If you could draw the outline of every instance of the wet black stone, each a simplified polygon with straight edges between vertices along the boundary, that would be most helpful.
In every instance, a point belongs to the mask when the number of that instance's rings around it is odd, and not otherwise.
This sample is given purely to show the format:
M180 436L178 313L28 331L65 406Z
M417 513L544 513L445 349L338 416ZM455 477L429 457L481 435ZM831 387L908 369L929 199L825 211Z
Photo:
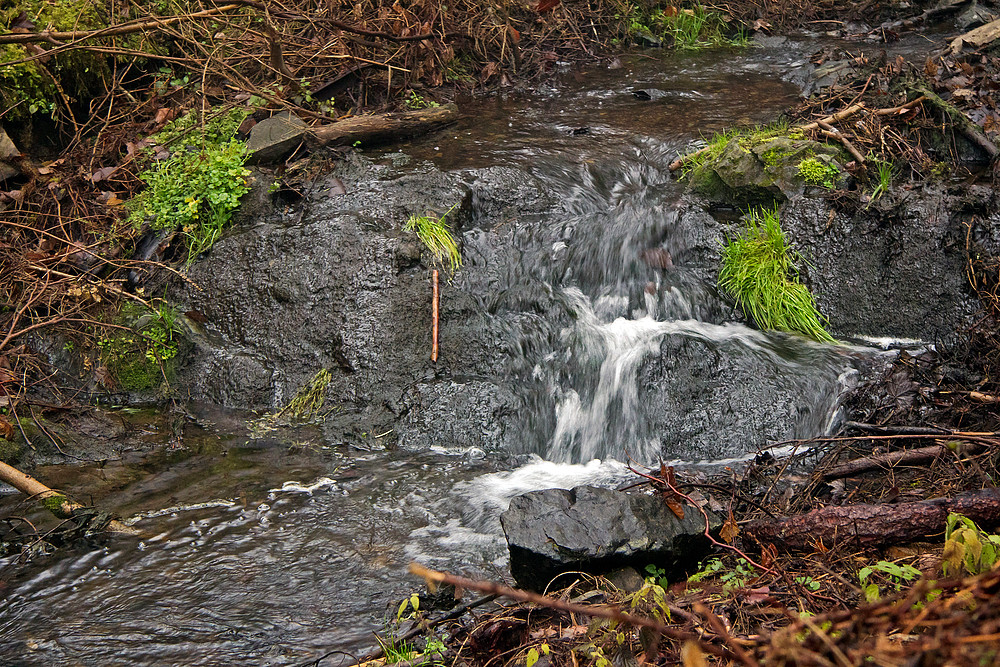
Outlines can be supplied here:
M685 570L708 553L711 544L704 535L704 517L691 507L686 509L684 520L678 519L660 498L649 495L631 494L583 485L571 490L554 489L532 492L514 498L501 520L509 547L511 571L519 586L541 591L557 573L571 571L586 571L601 573L625 566L655 565L664 569L668 578L682 577ZM710 513L713 529L719 521Z

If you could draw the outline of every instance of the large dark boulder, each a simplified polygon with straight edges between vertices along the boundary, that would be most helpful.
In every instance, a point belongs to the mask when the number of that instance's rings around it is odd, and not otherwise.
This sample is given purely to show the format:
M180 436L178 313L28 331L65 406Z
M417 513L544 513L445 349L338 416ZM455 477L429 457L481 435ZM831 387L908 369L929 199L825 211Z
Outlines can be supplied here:
M698 562L709 550L710 542L704 535L704 517L690 506L681 521L661 499L652 495L632 494L583 485L571 490L553 489L531 492L514 498L501 518L510 553L510 568L515 579L521 587L541 590L560 572L584 570L599 573L624 566L653 564L675 575ZM717 518L710 514L713 529L718 523Z

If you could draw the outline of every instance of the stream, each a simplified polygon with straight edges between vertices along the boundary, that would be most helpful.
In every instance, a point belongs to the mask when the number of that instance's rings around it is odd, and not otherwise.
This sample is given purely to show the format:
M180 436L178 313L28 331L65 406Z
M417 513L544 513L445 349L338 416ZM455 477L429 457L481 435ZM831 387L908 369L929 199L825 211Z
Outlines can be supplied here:
M0 584L0 663L21 665L230 664L295 665L334 649L362 653L392 614L392 601L420 587L404 570L410 560L476 576L504 578L507 552L498 517L511 497L529 490L590 484L614 487L631 478L624 461L725 464L744 459L769 441L823 434L836 422L841 395L858 381L858 360L880 354L864 347L822 345L748 328L713 289L719 246L727 220L682 212L683 186L673 180L666 166L691 140L731 126L768 122L797 99L806 76L810 44L782 42L770 47L689 55L647 51L629 56L615 67L569 72L534 92L465 101L466 120L445 132L391 151L365 153L365 159L397 174L443 173L467 183L525 173L547 202L525 211L478 201L475 189L463 215L464 269L443 290L443 355L449 374L414 378L407 409L388 429L350 439L308 428L294 442L249 430L245 412L196 403L199 427L186 431L184 449L124 455L108 463L53 466L38 477L131 519L143 535L36 558L26 565L7 558ZM446 335L450 306L488 327L494 357ZM307 218L319 220L353 204L333 200L317 203ZM167 427L160 423L143 436L156 440ZM489 413L489 399L507 406ZM878 330L839 334L879 336ZM353 190L369 187L343 178Z

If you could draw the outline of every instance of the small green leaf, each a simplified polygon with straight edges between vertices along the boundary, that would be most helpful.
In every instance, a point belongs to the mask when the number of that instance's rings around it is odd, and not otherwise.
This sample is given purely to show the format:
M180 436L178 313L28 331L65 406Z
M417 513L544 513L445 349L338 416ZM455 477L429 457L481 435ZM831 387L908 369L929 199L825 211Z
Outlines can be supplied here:
M532 667L538 661L539 657L539 653L535 648L531 648L527 653L526 662L526 667Z

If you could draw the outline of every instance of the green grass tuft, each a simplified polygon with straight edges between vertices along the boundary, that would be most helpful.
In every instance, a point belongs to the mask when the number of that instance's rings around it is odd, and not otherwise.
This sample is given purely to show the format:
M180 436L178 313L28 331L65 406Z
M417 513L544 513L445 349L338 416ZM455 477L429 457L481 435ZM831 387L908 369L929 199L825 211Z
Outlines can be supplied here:
M894 167L892 163L886 160L874 158L870 158L869 163L875 165L874 178L875 186L871 195L871 201L874 201L889 191L894 174Z
M454 210L455 205L440 217L427 216L411 216L404 226L406 231L415 231L420 240L434 256L436 262L448 268L449 272L453 275L462 265L461 255L454 237L445 222L445 218Z
M807 287L798 281L793 261L795 254L788 246L781 227L777 209L763 209L747 213L744 230L735 238L729 241L723 251L719 282L720 288L732 296L744 312L763 328L799 333L817 341L836 342L823 326L824 319L817 311L813 297Z

